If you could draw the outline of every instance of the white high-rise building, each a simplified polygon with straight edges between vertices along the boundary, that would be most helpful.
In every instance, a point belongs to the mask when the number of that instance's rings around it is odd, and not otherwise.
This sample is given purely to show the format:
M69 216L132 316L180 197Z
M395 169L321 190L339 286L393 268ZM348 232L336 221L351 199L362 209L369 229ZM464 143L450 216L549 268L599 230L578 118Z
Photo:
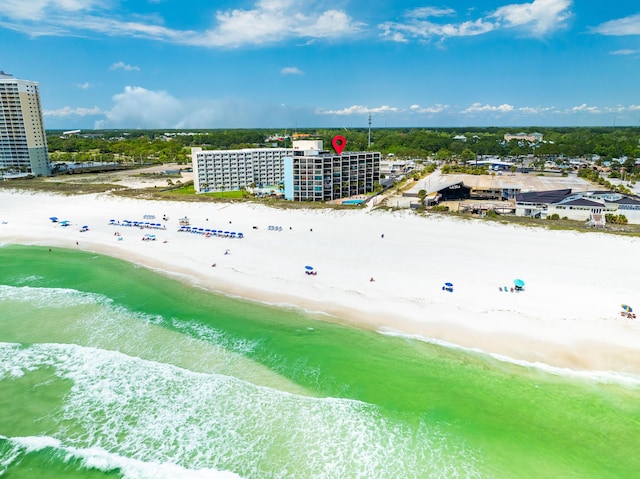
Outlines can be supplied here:
M266 148L227 150L205 150L193 147L192 152L192 159L194 174L194 185L197 193L236 190L253 186L263 187L277 185L283 180L283 158L292 154L293 149L279 148Z
M0 174L31 174L37 176L51 174L51 166L48 151L39 94L38 83L30 81L17 79L11 75L0 71Z

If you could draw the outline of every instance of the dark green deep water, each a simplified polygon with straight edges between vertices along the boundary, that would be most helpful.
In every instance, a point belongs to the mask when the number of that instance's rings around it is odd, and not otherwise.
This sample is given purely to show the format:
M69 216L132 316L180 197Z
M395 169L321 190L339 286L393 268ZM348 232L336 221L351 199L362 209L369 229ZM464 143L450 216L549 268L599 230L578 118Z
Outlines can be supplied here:
M315 318L293 309L283 309L215 295L136 266L107 257L69 250L14 246L0 247L0 478L176 478L508 478L637 478L640 470L640 378L614 374L559 374L457 349L350 328Z

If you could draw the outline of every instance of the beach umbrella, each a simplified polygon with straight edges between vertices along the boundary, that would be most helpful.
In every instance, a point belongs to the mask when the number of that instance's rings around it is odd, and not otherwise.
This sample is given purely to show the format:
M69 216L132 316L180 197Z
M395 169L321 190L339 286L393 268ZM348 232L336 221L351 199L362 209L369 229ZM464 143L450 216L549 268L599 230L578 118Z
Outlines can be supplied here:
M50 217L49 219L53 222L59 221L58 220L58 218L56 217Z
M521 288L524 287L525 284L523 280L519 279L515 279L514 281L514 285Z
M628 312L632 312L634 310L629 305L623 304L621 306L624 311Z
M310 271L314 269L313 266L307 265L304 268L308 271Z
M453 284L451 282L447 282L443 284L447 287L453 287Z

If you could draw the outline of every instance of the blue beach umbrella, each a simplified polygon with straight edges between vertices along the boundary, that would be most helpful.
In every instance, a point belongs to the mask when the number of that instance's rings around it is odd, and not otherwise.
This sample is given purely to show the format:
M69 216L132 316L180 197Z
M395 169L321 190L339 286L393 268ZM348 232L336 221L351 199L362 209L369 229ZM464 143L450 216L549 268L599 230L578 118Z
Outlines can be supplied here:
M305 267L306 270L310 271L314 269L313 266L307 265Z
M453 284L451 282L448 282L444 283L446 287L453 287Z
M514 285L517 287L524 287L525 284L523 280L519 279L515 279L514 281Z
M57 222L58 220L58 218L56 217L50 217L49 219L53 222Z

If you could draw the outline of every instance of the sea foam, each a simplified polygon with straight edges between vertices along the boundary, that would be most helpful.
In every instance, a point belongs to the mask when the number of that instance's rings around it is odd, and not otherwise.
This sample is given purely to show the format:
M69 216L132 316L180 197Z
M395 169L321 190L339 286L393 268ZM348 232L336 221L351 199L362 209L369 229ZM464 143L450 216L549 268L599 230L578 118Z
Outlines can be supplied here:
M9 466L19 460L21 454L37 452L47 449L53 450L64 455L65 463L73 459L79 459L84 467L106 472L118 469L124 479L173 479L177 477L187 479L241 479L241 476L228 471L221 471L210 468L193 470L167 463L163 464L146 462L117 455L106 451L100 447L82 448L65 446L62 441L48 436L39 436L17 437L7 438L0 435L0 440L5 440L10 444L11 454L7 454L5 459L0 461L0 474L4 473Z
M581 380L585 380L603 384L614 384L629 388L640 388L640 375L614 371L596 371L578 370L554 366L540 362L534 362L513 358L508 356L495 353L490 353L478 348L471 348L458 345L450 342L418 335L403 333L386 328L379 330L380 334L393 337L401 337L411 339L452 349L483 355L494 359L498 361L515 365L525 368L536 369L554 375Z
M45 433L63 443L65 450L77 452L92 467L107 467L115 462L131 478L162 477L182 477L177 471L190 471L188 477L225 477L221 476L191 476L192 471L230 471L244 478L324 478L365 477L387 478L438 477L479 477L477 453L448 436L442 426L425 420L412 425L387 417L375 406L347 399L305 397L255 385L230 376L192 372L175 366L128 356L121 353L74 345L42 344L25 347L0 343L0 377L44 367L52 368L59 380L71 380L73 385L65 397L63 408L56 415L57 431Z

